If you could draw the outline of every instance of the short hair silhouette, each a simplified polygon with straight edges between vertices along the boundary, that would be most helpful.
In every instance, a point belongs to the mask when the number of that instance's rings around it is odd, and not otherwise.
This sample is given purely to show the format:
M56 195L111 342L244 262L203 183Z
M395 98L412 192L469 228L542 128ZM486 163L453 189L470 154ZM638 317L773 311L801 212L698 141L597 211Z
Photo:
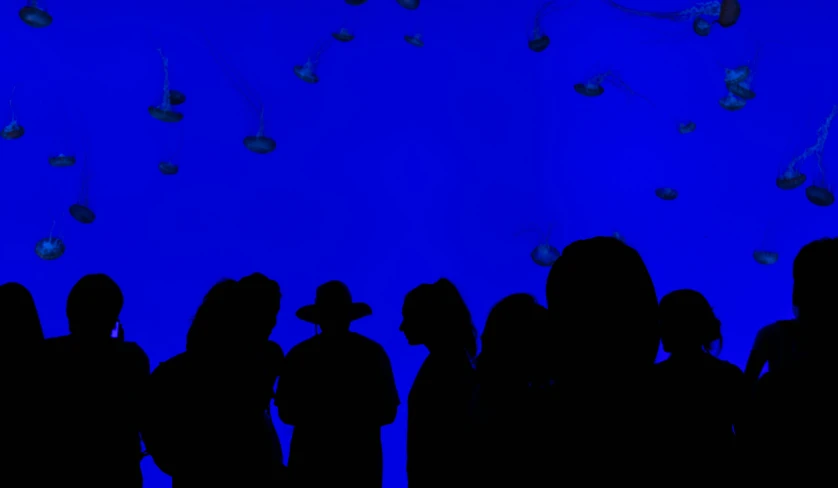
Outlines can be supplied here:
M34 300L28 289L19 283L10 282L0 286L0 332L3 342L14 348L19 347L28 347L39 343L44 340L44 336L42 327Z
M712 349L713 343L719 340L719 352L722 346L721 323L715 315L709 303L703 295L697 291L684 289L672 292L663 297L660 303L659 316L662 343L665 352L672 353L677 352L702 350L709 353Z
M525 357L532 354L538 355L538 349L543 346L544 339L543 335L547 327L548 312L545 307L540 305L533 296L526 294L513 294L501 300L491 309L481 336L482 349L477 365L484 367L491 367L498 363L524 365L525 362L532 362L540 358L534 357Z
M239 280L238 284L242 317L247 323L241 325L250 328L255 328L254 332L258 337L265 338L269 336L271 331L276 324L276 318L280 309L281 291L278 283L259 273L254 273Z
M600 358L600 366L609 369L616 365L622 368L654 363L659 345L657 318L658 304L654 285L642 258L636 250L612 237L597 237L569 244L551 268L547 282L547 301L554 343L568 344L562 354L569 360L580 360L589 353L576 349L584 347L594 349Z
M69 294L66 307L66 315L68 319L70 332L74 334L90 334L94 335L109 334L115 326L124 303L124 298L120 288L115 281L105 274L90 274L83 277L74 285Z
M800 251L794 260L793 269L794 284L792 301L799 309L801 314L820 315L838 307L835 301L838 296L838 238L824 238L805 245Z

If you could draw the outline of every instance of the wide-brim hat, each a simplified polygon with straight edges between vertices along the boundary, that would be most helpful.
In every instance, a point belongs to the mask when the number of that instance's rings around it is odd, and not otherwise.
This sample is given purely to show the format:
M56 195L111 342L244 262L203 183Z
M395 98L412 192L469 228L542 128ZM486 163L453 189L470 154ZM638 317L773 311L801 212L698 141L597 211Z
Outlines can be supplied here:
M315 303L301 308L297 310L296 316L303 321L320 325L326 320L338 320L351 322L368 316L372 314L372 309L367 303L353 302L348 286L339 281L331 281L318 287L316 293Z

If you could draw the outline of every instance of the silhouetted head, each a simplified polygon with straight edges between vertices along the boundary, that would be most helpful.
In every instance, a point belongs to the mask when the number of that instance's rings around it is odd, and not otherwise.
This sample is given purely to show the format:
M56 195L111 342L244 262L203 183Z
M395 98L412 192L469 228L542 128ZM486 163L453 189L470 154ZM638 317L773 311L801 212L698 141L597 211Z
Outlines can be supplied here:
M548 351L543 350L547 339L546 334L548 319L547 309L539 304L533 296L526 294L514 294L503 299L493 307L487 319L481 338L481 353L477 361L478 369L483 373L490 369L489 374L525 374L530 380L536 375Z
M448 280L443 278L432 284L422 284L407 294L403 306L403 321L400 328L411 345L426 345L430 351L439 350L465 350L471 358L475 357L477 350L476 333L469 310L456 287Z
M281 292L278 283L259 273L255 273L239 280L238 285L240 294L241 306L242 325L253 330L255 340L268 339L277 321L277 315L280 310Z
M799 312L799 317L802 321L832 323L838 320L838 238L826 238L811 242L802 248L795 259L793 266L793 274L794 282L792 302Z
M318 287L316 292L315 303L298 309L296 316L302 320L320 326L324 333L348 332L351 322L372 314L371 307L365 303L353 302L349 287L341 281L330 281Z
M7 283L0 286L0 319L2 335L0 339L4 349L28 349L36 345L45 339L33 297L23 285L16 283Z
M635 250L615 238L597 237L575 242L567 246L560 257L552 267L547 280L547 300L553 347L561 350L561 354L555 353L559 362L567 362L566 366L587 363L604 371L630 371L653 364L656 357L659 341L657 322L658 305L654 286L643 260ZM589 359L592 353L596 355L596 360Z
M662 344L665 352L672 354L700 352L710 352L715 341L720 341L719 350L721 349L721 323L716 317L709 303L701 293L691 290L678 290L666 295L660 302L659 317Z
M204 297L202 302L197 311L187 334L186 351L199 351L212 350L234 345L239 342L237 335L239 331L235 326L234 322L238 308L238 296L237 281L230 279L224 279L213 286Z
M124 302L124 297L118 285L108 276L104 274L91 274L83 277L72 288L67 299L66 312L69 324L69 328L72 335L96 338L105 338L109 337L119 318Z

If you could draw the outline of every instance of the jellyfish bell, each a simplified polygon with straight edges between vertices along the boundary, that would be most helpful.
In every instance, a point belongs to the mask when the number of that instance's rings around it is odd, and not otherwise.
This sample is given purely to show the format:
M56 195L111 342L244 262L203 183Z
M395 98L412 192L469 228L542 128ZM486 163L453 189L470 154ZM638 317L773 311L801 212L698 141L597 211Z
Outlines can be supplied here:
M397 0L398 4L406 9L411 10L415 10L419 7L420 1L421 0Z
M737 83L729 83L727 87L730 93L746 101L754 99L756 95L750 88L748 83L744 82Z
M831 206L835 201L835 197L828 187L813 184L806 189L806 196L809 201L816 206L825 207Z
M694 132L696 128L696 123L691 121L684 123L679 123L679 125L678 129L680 134L688 134Z
M162 175L174 175L178 174L179 170L178 165L172 162L168 161L161 161L158 165L158 169Z
M708 21L701 17L696 17L693 23L693 29L696 34L700 36L704 37L709 35L711 30L711 25Z
M95 214L91 209L84 205L79 203L77 203L70 206L69 211L70 215L77 221L83 224L90 224L94 222L95 218Z
M574 85L574 90L581 95L588 97L596 97L602 95L605 91L603 86L600 84L587 82L589 83L578 83Z
M18 139L24 135L25 131L22 125L20 125L17 121L13 120L2 129L2 135L3 139L8 140L13 140Z
M363 5L368 0L345 0L345 4L346 3L353 6Z
M552 266L560 256L560 251L556 248L548 243L541 243L531 252L531 259L539 266L548 267Z
M297 77L303 81L310 84L315 84L319 82L319 78L314 71L313 63L307 62L303 65L299 65L294 67L294 72Z
M417 47L424 47L424 42L421 35L420 34L416 34L414 35L405 35L404 38L406 42Z
M175 123L183 120L184 115L182 113L171 110L165 110L161 108L153 106L149 106L148 110L150 114L155 118L161 121L168 123Z
M73 166L76 162L76 157L72 155L66 155L62 153L55 156L49 157L49 164L54 167L66 167Z
M336 40L340 42L345 42L343 43L349 42L355 39L355 35L348 29L342 28L338 31L332 33L332 37Z
M793 169L787 170L781 175L777 177L776 182L777 187L783 190L792 190L797 188L804 184L807 178L805 174L799 172Z
M737 83L745 82L750 77L751 73L749 66L745 65L735 68L725 68L725 78L724 80L726 84Z
M734 94L730 93L726 96L719 100L720 106L726 110L731 111L737 111L745 107L746 101L741 99L737 97Z
M177 90L169 90L169 99L170 105L175 106L183 104L186 100L186 95L181 92Z
M59 238L50 236L50 237L45 238L38 241L35 246L35 252L42 260L54 260L60 258L64 253L66 248L64 242Z
M543 52L545 50L549 47L551 41L548 35L544 34L538 34L528 41L528 45L529 49L537 53Z
M720 8L720 14L717 21L721 27L728 28L736 24L741 13L741 6L738 0L722 0Z
M44 28L50 26L53 20L51 15L47 11L42 9L37 6L37 0L29 0L26 6L20 9L19 16L23 22L32 27L37 28Z
M655 195L659 198L666 201L671 201L677 199L679 193L675 189L668 187L663 187L655 190Z
M753 257L756 262L763 265L773 265L778 261L779 257L778 253L770 251L758 250L753 252Z
M246 148L251 151L258 154L267 154L275 150L277 145L275 141L271 138L263 135L264 136L251 136L245 137L243 142Z

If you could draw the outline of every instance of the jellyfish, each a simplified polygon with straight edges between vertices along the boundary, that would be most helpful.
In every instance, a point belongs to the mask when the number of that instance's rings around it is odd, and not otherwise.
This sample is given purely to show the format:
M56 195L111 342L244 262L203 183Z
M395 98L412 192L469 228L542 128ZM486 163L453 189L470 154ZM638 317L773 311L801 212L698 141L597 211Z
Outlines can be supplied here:
M550 243L551 225L546 232L537 227L531 228L523 231L522 233L537 232L539 234L539 244L531 251L530 256L531 258L538 266L549 267L560 257L560 251Z
M169 92L169 97L170 105L175 106L181 105L181 104L185 103L186 99L186 95L181 92L177 90L171 89Z
M696 128L696 123L691 121L688 122L680 123L679 124L678 129L680 134L688 134L694 132Z
M612 0L605 0L607 4L619 10L632 15L672 21L677 22L686 22L691 21L693 30L698 36L707 36L710 32L711 22L707 20L709 18L718 23L723 10L723 5L718 1L699 2L687 9L681 11L669 12L661 12L645 11L626 7ZM729 22L730 16L728 11L727 21ZM730 23L727 27L734 24Z
M76 157L73 155L67 155L60 153L57 155L49 157L49 164L54 167L66 167L73 166L76 162Z
M79 195L77 202L70 206L69 211L70 215L77 221L83 224L90 224L94 222L96 215L90 207L89 198L89 191L90 175L88 161L85 156L82 164L81 179L81 185Z
M612 236L615 239L625 244L626 244L626 242L624 236L619 232L617 232L615 231Z
M225 59L214 49L205 35L204 39L215 61L247 102L249 106L260 114L259 130L255 136L248 136L244 138L243 143L247 149L258 154L266 154L272 152L276 147L276 142L265 134L264 106L257 92L252 89L247 82L237 76L235 71Z
M810 202L819 206L831 206L835 201L834 195L826 181L826 177L823 165L823 153L832 121L838 114L838 104L835 104L826 119L817 131L817 142L793 159L777 179L777 186L782 189L793 189L799 187L806 181L806 177L798 168L799 164L814 155L816 158L819 175L819 181L809 186L806 191L806 195Z
M343 43L349 42L355 39L355 35L348 28L342 28L338 31L332 33L332 37L336 40L340 42L345 42Z
M778 260L779 256L776 252L764 250L757 250L753 252L753 257L756 262L763 265L771 265L775 264Z
M746 101L737 97L734 93L730 92L729 91L728 95L720 99L719 102L720 106L726 110L731 111L737 111L741 109L746 105Z
M3 139L10 140L18 139L23 136L25 131L22 125L19 124L16 119L13 104L13 96L16 86L12 92L12 96L10 96L9 102L11 113L11 121L2 129L2 135Z
M417 47L424 47L424 42L423 38L421 34L418 33L413 35L405 35L404 40L410 44Z
M397 0L398 4L406 9L411 10L415 10L419 7L420 3L420 0Z
M363 5L368 0L345 0L345 2L349 5L356 6Z
M722 0L721 4L719 17L717 23L724 28L728 28L736 24L741 13L741 7L738 0Z
M316 72L317 67L320 61L320 58L324 52L328 49L329 45L328 41L319 46L303 65L298 65L294 67L294 74L303 81L310 84L315 84L319 82L319 78Z
M557 5L558 1L548 1L540 6L536 13L533 26L528 43L528 48L535 52L539 53L547 49L551 41L549 37L544 31L542 25L543 20L548 14L561 8L561 6Z
M614 71L608 71L594 76L582 83L578 83L574 85L574 90L581 95L588 97L597 97L602 95L605 91L603 83L607 81L612 85L624 91L633 96L638 97L654 106L650 100L636 92Z
M246 148L257 154L268 154L276 149L276 142L271 138L264 135L264 107L260 114L260 125L256 135L254 136L246 136L243 142Z
M164 56L162 49L157 49L162 60L164 73L163 100L161 104L157 106L150 106L148 110L153 117L164 122L171 123L178 122L183 119L183 114L172 110L173 106L169 81L168 58ZM185 101L185 96L182 100Z
M179 171L178 165L170 161L161 161L158 165L158 170L164 175L176 175Z
M675 189L668 187L662 187L655 190L655 195L659 198L666 201L671 201L677 199L679 193Z
M53 237L53 231L56 223L54 222L51 230L49 236L38 241L35 246L35 252L41 259L49 261L50 260L54 260L60 258L64 253L66 248L63 240L57 237Z
M38 0L27 0L27 4L19 10L19 16L23 22L32 27L37 28L43 28L51 25L53 19L49 13L38 5Z

